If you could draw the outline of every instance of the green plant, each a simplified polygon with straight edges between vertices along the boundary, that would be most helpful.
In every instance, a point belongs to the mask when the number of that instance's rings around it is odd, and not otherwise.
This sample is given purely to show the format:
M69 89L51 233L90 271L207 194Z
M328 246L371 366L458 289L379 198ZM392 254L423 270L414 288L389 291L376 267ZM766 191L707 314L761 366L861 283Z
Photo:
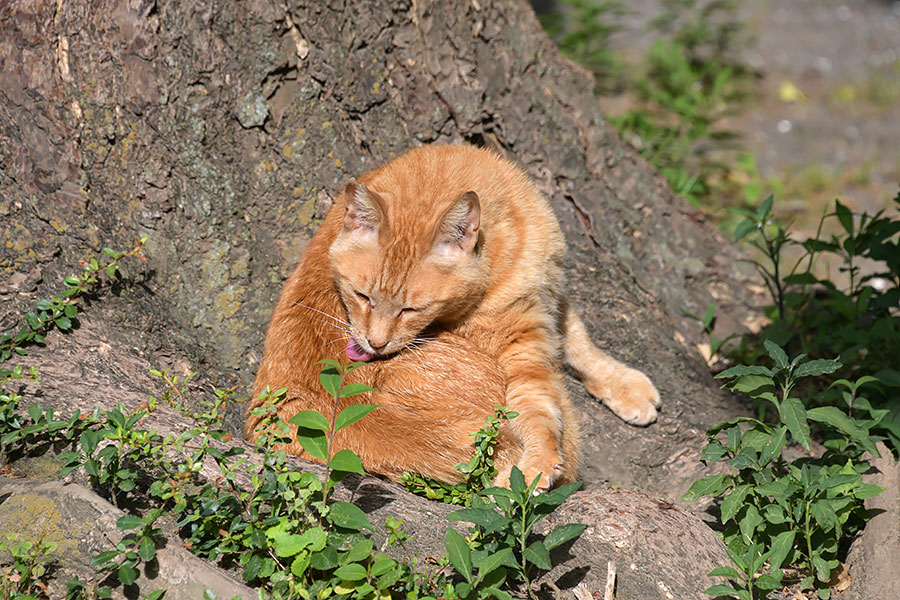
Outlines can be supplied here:
M47 333L55 327L64 332L71 330L73 323L79 312L79 302L85 295L95 293L101 284L100 273L104 273L109 280L119 275L119 264L122 259L132 257L145 260L140 251L148 236L143 235L136 243L133 249L127 252L121 252L105 247L102 252L111 260L106 261L93 258L82 263L82 274L65 277L65 289L58 295L36 301L34 310L25 313L22 325L18 331L0 334L0 363L9 360L13 354L27 355L26 346L30 344L42 344Z
M459 598L490 598L511 599L510 595L500 588L510 571L515 578L523 582L530 597L537 598L532 586L533 575L540 570L550 570L552 566L549 551L581 535L586 525L571 523L556 527L542 539L538 539L533 530L535 525L559 506L581 486L580 482L565 484L553 490L537 495L533 494L540 477L527 484L522 473L517 467L513 467L510 479L510 489L495 487L486 488L473 497L471 507L455 511L447 516L448 520L469 522L475 524L472 549L458 532L449 528L445 536L450 561L464 580L455 584L454 591Z
M834 210L822 216L816 235L801 242L772 218L773 201L771 195L754 211L748 211L735 230L735 238L748 240L763 257L754 262L770 293L773 305L765 310L772 322L755 338L746 338L733 357L739 362L752 363L762 354L762 341L770 340L794 353L801 353L816 358L838 356L842 366L835 376L852 381L867 377L877 378L877 384L869 388L869 400L875 408L889 410L876 428L897 455L900 444L900 375L894 360L900 351L900 318L895 309L900 299L900 220L881 211L872 216L864 213L857 216L839 201L835 201ZM840 391L825 384L806 397L811 405L838 405L842 400ZM818 276L820 264L836 260L844 282ZM787 248L799 248L802 252L798 258L788 262L785 257ZM837 233L824 234L825 229L836 222ZM900 207L900 194L893 201ZM867 271L860 270L863 263L867 263Z
M107 573L115 576L119 583L125 586L129 586L135 583L138 575L138 568L141 563L148 563L155 558L157 549L154 537L160 534L161 530L155 526L155 522L164 512L159 509L153 509L144 517L128 514L124 515L117 520L117 527L122 530L128 532L114 549L102 552L92 558L90 563L100 574ZM157 589L146 598L160 598L165 591ZM106 582L106 577L100 583Z
M0 543L0 551L9 552L12 561L0 570L0 600L34 600L47 597L45 577L48 567L52 560L51 553L55 551L57 547L56 543L45 542L42 536L34 541L19 539L16 535L7 534L5 540Z
M595 89L598 94L610 93L623 85L623 73L624 67L621 61L610 48L610 37L620 29L617 21L627 13L622 2L602 0L563 0L557 8L539 15L541 23L549 35L557 44L562 52L592 72L595 78Z
M507 407L495 406L495 411L487 420L481 429L471 435L474 439L474 452L470 461L458 463L453 467L465 476L464 481L454 485L445 483L414 473L404 472L402 479L404 485L409 492L449 504L469 506L473 495L490 486L498 472L494 465L494 452L498 442L499 430L503 423L519 415Z
M807 360L804 354L790 360L780 347L768 339L764 346L774 366L734 366L716 377L730 380L728 388L773 405L779 422L767 423L746 416L715 425L707 431L708 442L700 458L706 462L725 461L733 468L732 472L705 477L695 482L683 499L691 500L708 495L721 498L720 515L728 554L736 567L718 567L709 575L732 577L732 585L713 585L706 593L753 600L756 591L766 592L782 586L783 565L795 565L808 573L800 583L803 588L817 585L820 598L829 598L828 582L835 567L841 542L860 528L867 518L861 500L881 492L881 488L863 483L860 475L868 469L863 452L878 455L872 430L888 411L873 409L867 401L857 395L859 388L874 379L838 383L849 389L848 397L855 399L856 415L851 404L845 413L830 405L807 410L801 400L792 394L803 379L831 374L841 367L839 360ZM818 424L828 450L821 456L786 461L783 452L790 439L811 451L810 423Z

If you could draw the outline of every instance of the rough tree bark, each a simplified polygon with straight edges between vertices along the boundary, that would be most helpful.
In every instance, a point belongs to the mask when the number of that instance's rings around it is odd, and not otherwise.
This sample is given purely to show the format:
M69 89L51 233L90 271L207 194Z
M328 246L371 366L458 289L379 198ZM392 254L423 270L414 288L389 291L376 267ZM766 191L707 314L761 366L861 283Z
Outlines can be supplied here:
M126 248L137 235L149 234L148 263L138 281L90 308L77 335L59 338L31 355L46 371L38 391L47 405L136 402L155 385L140 373L152 365L199 371L218 386L250 383L259 360L265 326L281 285L337 191L351 178L416 145L436 141L461 141L489 145L520 162L550 198L568 237L571 296L595 338L613 355L651 374L664 400L659 422L646 429L628 427L589 397L573 378L571 390L584 418L586 495L593 516L617 507L604 482L675 501L702 469L697 460L705 427L734 413L732 401L717 390L696 347L701 331L682 311L699 312L714 300L724 318L738 323L750 298L733 249L699 214L673 195L661 177L608 129L593 99L590 77L560 56L523 0L281 2L273 0L200 2L27 0L0 4L0 270L0 330L10 329L25 306L59 289L63 277L103 246ZM666 567L665 574L683 570L676 597L693 597L707 585L702 565L686 559L697 542L688 535L659 553L691 564ZM608 552L620 552L631 543L586 533L580 565L590 581L605 579L606 557L596 546L605 538ZM655 517L649 498L615 514L634 514L632 537ZM421 506L386 483L393 504L414 519ZM671 582L649 575L644 593L664 594ZM704 550L723 559L713 537ZM239 408L231 417L231 427L240 431ZM415 529L432 528L425 515Z

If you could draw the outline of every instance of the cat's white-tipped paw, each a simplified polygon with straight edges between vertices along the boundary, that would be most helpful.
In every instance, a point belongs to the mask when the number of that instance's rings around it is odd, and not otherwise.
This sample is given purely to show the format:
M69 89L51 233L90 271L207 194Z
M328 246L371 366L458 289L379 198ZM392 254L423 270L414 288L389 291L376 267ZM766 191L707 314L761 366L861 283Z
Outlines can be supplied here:
M608 387L602 398L604 403L619 417L628 423L640 426L646 426L656 421L661 400L657 389L645 374L635 369L627 368L617 374L615 381L609 382Z

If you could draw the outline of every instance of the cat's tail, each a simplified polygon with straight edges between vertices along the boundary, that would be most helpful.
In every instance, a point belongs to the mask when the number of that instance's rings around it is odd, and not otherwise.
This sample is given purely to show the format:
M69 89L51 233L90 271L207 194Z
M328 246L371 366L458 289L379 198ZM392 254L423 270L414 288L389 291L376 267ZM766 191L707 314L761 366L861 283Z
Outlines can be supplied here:
M565 362L579 375L589 392L625 421L635 425L647 425L657 420L657 409L660 405L659 393L648 377L641 372L626 366L612 358L597 347L591 340L584 324L568 303L563 301L561 318L564 337L563 345Z

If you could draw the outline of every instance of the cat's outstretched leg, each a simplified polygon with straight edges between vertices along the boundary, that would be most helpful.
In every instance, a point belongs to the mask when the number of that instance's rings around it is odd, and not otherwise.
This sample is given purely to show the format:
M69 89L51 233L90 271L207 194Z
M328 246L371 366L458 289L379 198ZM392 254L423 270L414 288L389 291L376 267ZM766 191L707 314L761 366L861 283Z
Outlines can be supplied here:
M563 307L564 350L566 363L577 372L590 393L604 403L615 414L628 423L636 425L647 425L656 421L660 400L659 394L654 385L646 375L615 360L602 351L592 342L582 321L566 302Z

